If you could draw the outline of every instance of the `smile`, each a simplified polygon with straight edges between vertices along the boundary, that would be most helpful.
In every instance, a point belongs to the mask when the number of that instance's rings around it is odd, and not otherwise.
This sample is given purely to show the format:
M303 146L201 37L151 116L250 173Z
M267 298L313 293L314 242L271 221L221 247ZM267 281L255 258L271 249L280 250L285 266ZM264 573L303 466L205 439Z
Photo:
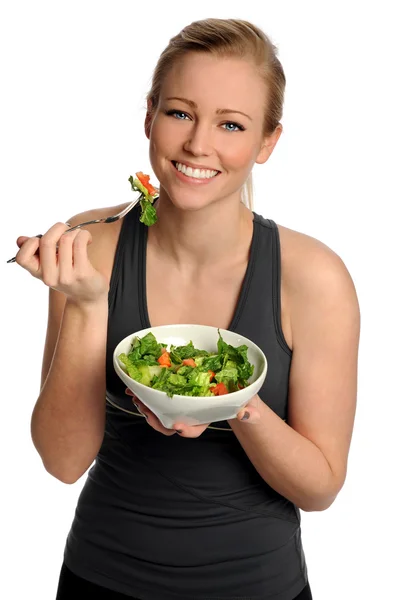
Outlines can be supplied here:
M188 177L196 179L211 179L217 176L220 172L216 170L193 168L188 166L183 163L175 162L177 161L171 161L176 169Z

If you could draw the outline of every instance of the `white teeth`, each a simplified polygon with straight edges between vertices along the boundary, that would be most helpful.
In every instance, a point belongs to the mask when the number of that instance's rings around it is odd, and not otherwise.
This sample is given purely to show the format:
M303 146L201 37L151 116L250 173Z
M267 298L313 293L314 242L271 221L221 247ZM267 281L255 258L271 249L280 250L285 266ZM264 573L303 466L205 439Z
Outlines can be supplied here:
M216 170L194 169L181 163L175 163L177 169L184 174L189 177L198 178L200 179L211 178L217 175L219 173Z

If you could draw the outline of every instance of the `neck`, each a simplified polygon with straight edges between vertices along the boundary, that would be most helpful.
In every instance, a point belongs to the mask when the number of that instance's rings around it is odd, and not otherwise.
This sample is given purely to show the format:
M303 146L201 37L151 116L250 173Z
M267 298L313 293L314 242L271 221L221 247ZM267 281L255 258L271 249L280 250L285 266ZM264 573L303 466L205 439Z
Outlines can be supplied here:
M193 268L201 268L226 263L249 247L253 229L253 214L239 199L227 198L199 210L193 211L181 210L175 206L161 189L159 198L156 203L158 219L157 223L149 228L149 241L165 256L179 266L189 265Z

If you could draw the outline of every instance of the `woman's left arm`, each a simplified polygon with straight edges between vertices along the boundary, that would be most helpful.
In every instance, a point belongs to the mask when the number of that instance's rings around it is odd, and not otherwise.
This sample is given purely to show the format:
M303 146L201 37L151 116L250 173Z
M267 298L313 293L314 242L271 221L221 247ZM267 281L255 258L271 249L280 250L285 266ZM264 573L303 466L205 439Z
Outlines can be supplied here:
M352 280L341 259L324 245L308 238L290 271L289 284L289 310L293 349L289 383L288 422L283 421L256 395L238 418L228 421L250 460L263 479L275 490L305 511L320 511L329 507L344 484L355 413L357 388L357 368L360 320L358 301ZM247 411L249 419L241 420Z

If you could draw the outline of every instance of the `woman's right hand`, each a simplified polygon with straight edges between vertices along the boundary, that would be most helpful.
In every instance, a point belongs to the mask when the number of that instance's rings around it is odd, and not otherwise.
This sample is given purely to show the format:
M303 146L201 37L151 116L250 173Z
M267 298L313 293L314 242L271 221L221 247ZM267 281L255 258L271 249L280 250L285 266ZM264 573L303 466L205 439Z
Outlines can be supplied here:
M132 396L132 401L141 415L142 415L146 418L147 422L152 428L166 436L170 436L177 433L182 437L191 438L197 438L207 429L209 424L192 425L192 426L177 423L173 425L173 428L169 429L165 428L156 415L144 404L138 398L128 387L124 392L128 395Z
M49 287L63 293L73 301L85 304L95 302L108 294L109 284L105 276L93 267L88 256L88 245L92 242L92 237L89 231L82 229L77 229L70 233L63 233L71 227L64 223L57 223L50 228L41 238L20 236L16 241L20 249L16 256L16 262L35 277L41 280Z
M175 435L173 434L178 433L182 433L174 429L168 429L164 427L156 415L142 403L136 395L128 388L126 388L125 393L132 397L132 401L135 406L140 414L145 417L148 423L152 428L161 433L167 436Z

